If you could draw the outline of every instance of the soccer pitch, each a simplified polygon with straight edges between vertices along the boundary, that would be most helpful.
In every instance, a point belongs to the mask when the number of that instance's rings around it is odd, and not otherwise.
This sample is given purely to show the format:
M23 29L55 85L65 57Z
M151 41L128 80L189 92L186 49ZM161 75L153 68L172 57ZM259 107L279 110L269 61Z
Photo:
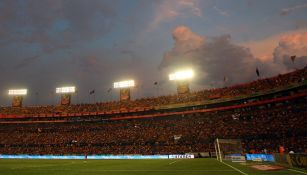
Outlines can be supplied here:
M248 166L237 163L233 163L227 162L227 164L220 163L215 159L178 159L156 160L78 160L24 160L0 159L0 174L11 175L24 175L37 174L60 175L119 175L123 174L128 175L241 175L267 175L288 175L307 174L307 170L295 169L288 169L272 171L262 171L254 169Z

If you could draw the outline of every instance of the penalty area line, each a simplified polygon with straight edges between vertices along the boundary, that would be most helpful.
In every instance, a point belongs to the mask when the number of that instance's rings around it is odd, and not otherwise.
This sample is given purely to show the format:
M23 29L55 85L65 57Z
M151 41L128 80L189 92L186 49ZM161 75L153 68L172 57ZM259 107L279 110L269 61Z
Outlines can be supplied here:
M228 166L229 167L230 167L240 173L244 175L248 175L249 174L245 173L238 169L224 162L220 162Z
M290 171L297 172L303 174L307 174L306 172L301 171L293 169L287 169Z

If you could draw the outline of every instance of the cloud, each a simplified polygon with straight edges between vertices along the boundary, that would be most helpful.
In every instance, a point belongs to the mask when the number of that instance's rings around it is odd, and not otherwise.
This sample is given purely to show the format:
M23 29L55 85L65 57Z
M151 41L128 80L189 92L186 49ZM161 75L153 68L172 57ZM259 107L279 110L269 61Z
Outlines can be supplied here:
M263 61L273 60L273 56L272 54L274 50L278 44L279 40L282 35L281 34L277 34L277 35L272 36L259 40L254 40L242 43L238 43L241 45L245 47L249 48L253 55Z
M173 30L172 35L174 42L174 47L170 51L165 53L162 61L160 64L159 68L161 69L165 67L174 66L179 66L188 64L189 60L192 61L193 57L189 57L194 53L197 52L200 47L204 44L205 40L205 38L192 32L188 27L184 26L178 26Z
M188 64L189 59L193 59L194 58L189 56L194 53L204 44L205 38L192 32L188 27L184 26L179 26L174 29L172 33L173 39L175 41L174 46L171 51L168 52L164 54L164 57L159 67L161 68L168 67L172 64L177 64L172 66L179 66Z
M303 33L298 33L286 35L282 36L279 42L277 47L274 49L273 56L273 61L278 64L282 64L286 66L288 69L292 67L290 56L294 55L298 58L296 58L297 65L303 66L307 66L307 32L301 32Z
M176 53L180 52L185 53L190 52L188 51L194 50L198 48L203 44L205 39L203 37L196 34L191 31L188 27L184 26L179 26L174 29L172 33L173 38L175 41L175 47L173 48L173 52Z
M284 33L283 33L269 37L263 40L255 41L251 43L245 44L243 45L250 47L253 54L263 62L271 62L276 66L274 67L279 67L280 72L284 73L295 68L302 68L307 65L307 30L296 30ZM296 56L295 63L293 64L290 57L294 55Z
M214 83L215 85L220 86L224 76L228 76L228 78L231 83L235 83L249 80L254 77L254 72L257 64L257 59L250 53L249 49L232 43L230 35L225 35L205 39L205 38L194 33L186 26L180 26L173 30L173 38L175 42L174 46L171 51L166 52L160 65L160 69L167 69L171 70L180 67L192 67L198 71L200 79L199 82L206 84Z
M199 1L197 0L171 0L167 1L161 1L154 13L154 16L152 21L150 22L148 31L153 30L160 26L161 23L167 22L173 20L180 17L189 16L193 16L200 17L202 16L202 12L200 8L198 7Z
M79 54L73 54L73 57L71 57L69 64L76 69L75 71L80 75L81 75L81 73L84 78L91 76L99 76L106 74L114 69L114 63L110 60L109 59L110 55L109 50L103 49L96 49L85 51Z
M34 0L27 1L27 3L21 3L21 1L15 1L5 0L0 7L0 20L1 24L0 29L0 33L6 34L0 40L0 44L3 43L22 42L30 44L39 44L43 52L48 53L54 52L60 49L66 49L77 43L89 41L102 37L112 29L116 15L111 5L109 5L106 1L98 0L91 0L91 3L80 0L68 0L64 1L60 0L42 0L38 1Z
M198 35L193 32L186 26L180 26L173 30L174 47L169 51L165 53L160 65L160 70L173 70L182 67L191 67L197 70L200 84L204 85L213 84L218 87L223 85L223 77L228 76L229 84L233 84L251 81L256 78L255 70L257 66L263 76L272 76L277 74L286 72L292 69L289 55L296 54L300 57L300 62L302 63L301 67L307 64L305 57L301 57L303 55L307 55L306 50L306 42L307 44L306 34L300 34L283 37L276 48L270 53L274 55L274 58L266 60L262 60L254 56L249 48L233 43L230 35L224 35L215 37L207 38Z
M280 40L278 45L274 52L274 57L279 57L283 55L293 55L302 56L307 55L307 30L306 32L291 34L287 35L283 35Z
M295 28L298 29L307 28L307 20L298 20L295 22L296 24Z
M295 30L276 34L263 39L250 41L248 42L240 43L240 45L250 48L251 51L253 55L263 61L273 60L273 53L276 47L282 43L284 43L282 45L286 44L288 41L289 44L292 43L291 45L294 45L294 42L291 42L291 39L298 38L304 38L305 34L307 31L303 29L299 30ZM304 48L304 41L302 41L298 44L296 44L296 48L301 46L300 45L301 43ZM302 51L302 49L298 49L301 51L293 51L295 50L291 51L299 55Z
M135 52L132 50L126 49L124 49L119 52L124 55L128 55L133 58L134 56L135 58Z
M198 1L194 0L181 0L178 2L182 7L183 8L189 8L194 15L200 17L202 16L202 12L201 11L199 7L198 9Z
M281 10L280 15L284 16L287 15L288 15L293 12L297 10L298 10L302 9L307 8L307 3L299 5L297 5L292 7L284 8Z
M229 17L230 16L228 12L221 9L216 6L214 6L213 9L217 11L219 15L220 14L222 16Z
M39 55L34 55L36 56L33 56L22 59L22 61L18 63L18 64L14 67L18 69L23 68L33 63L39 59Z

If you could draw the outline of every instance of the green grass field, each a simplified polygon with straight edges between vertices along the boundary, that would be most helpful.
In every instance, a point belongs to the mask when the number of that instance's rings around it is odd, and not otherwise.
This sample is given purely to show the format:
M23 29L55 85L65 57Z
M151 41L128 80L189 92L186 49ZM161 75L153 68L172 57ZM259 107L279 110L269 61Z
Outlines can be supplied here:
M165 160L86 160L88 161L80 160L16 160L0 159L0 175L24 175L37 174L60 175L118 175L122 174L129 175L238 175L242 174L249 175L288 175L307 174L307 170L297 169L287 169L275 171L264 171L256 170L248 166L237 163L233 163L227 162L228 165L221 163L214 159L179 159L173 160L169 159Z

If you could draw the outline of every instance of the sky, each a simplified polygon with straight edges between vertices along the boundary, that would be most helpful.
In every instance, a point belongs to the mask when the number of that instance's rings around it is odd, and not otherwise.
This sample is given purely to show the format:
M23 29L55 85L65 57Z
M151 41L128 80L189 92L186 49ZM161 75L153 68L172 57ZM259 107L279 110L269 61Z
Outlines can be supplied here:
M1 106L11 105L11 98L7 94L8 89L19 88L28 88L28 94L23 101L26 106L59 104L59 97L55 92L55 87L72 85L77 87L77 93L73 95L73 103L88 103L118 100L119 92L115 89L109 91L115 81L131 79L136 80L136 86L132 91L132 99L149 97L176 94L176 83L168 81L168 74L176 70L190 68L195 69L195 77L190 82L191 91L227 86L256 80L257 76L254 70L259 69L261 78L273 76L305 67L307 63L307 0L171 0L31 0L0 0L0 102ZM294 62L289 58L293 55L297 56ZM95 90L94 95L88 95L91 90Z

